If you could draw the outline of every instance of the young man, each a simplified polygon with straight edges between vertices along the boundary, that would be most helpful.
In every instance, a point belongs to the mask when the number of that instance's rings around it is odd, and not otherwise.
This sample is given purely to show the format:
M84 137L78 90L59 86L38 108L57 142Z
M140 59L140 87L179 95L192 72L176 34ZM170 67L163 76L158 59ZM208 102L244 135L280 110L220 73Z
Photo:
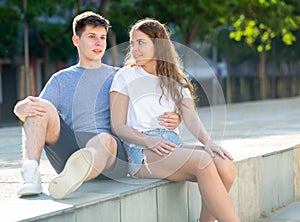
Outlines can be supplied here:
M23 130L23 163L20 186L17 192L18 196L36 195L42 192L40 172L38 166L43 148L51 164L58 174L49 184L49 192L53 198L61 199L75 190L84 182L102 175L109 178L125 177L127 173L127 157L122 144L118 138L111 133L110 123L109 92L113 78L118 69L101 63L101 59L106 49L106 40L110 22L98 14L91 12L84 12L73 19L73 35L72 39L74 46L78 49L79 63L54 74L44 88L39 97L30 96L16 104L14 112L24 123ZM161 116L162 124L171 129L179 125L179 117L174 113L166 113Z

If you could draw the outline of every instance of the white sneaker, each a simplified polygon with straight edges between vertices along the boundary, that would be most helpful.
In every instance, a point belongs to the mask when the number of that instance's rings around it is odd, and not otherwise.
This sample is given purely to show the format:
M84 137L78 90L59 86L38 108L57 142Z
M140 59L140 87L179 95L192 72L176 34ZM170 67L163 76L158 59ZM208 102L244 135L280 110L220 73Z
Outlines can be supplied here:
M39 170L38 165L36 161L27 161L23 166L21 172L21 182L19 187L17 191L17 194L19 197L24 196L28 196L40 194L42 191L41 180L41 176Z
M94 162L94 157L93 152L86 148L84 148L77 151L71 155L67 161L65 166L62 172L51 181L48 188L50 195L55 199L63 199L67 195L71 193L81 186L81 185L89 175L93 168Z

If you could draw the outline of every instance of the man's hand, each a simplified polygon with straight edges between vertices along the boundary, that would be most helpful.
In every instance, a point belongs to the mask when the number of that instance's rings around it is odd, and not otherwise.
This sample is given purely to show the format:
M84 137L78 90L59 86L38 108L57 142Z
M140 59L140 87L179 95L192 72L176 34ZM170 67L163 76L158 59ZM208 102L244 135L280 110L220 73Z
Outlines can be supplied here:
M40 102L41 98L37 97L30 96L20 101L15 105L14 110L15 115L19 117L20 120L25 121L26 118L29 117L33 117L40 116L40 117L44 116L47 111L45 106L43 106Z
M177 128L180 125L181 121L179 114L178 114L174 112L166 112L159 116L158 120L160 125L164 126L166 129L173 130Z

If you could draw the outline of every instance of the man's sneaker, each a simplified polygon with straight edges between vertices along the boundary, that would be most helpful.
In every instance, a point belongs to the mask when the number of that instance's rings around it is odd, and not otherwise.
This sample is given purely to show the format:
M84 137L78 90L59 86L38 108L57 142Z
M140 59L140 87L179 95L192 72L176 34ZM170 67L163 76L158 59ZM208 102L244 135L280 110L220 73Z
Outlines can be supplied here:
M55 199L62 199L66 196L74 191L81 186L81 185L85 180L88 176L93 168L94 162L94 157L93 152L86 148L82 148L71 155L67 161L65 166L62 172L51 181L49 185L49 192L51 196Z
M17 191L17 194L19 197L24 196L28 196L40 194L42 191L41 181L41 177L38 166L37 162L29 160L24 163L21 172L21 182L19 187Z

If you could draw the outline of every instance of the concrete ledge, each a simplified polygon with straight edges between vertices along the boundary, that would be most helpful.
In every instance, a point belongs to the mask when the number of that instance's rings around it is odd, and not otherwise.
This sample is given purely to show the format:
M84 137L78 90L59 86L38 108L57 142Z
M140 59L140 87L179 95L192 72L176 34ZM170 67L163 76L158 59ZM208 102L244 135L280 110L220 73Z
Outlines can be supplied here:
M299 146L270 153L264 155L243 160L236 163L238 172L237 178L234 186L231 192L232 197L237 207L241 221L254 222L258 221L259 218L264 217L268 217L278 209L291 203L297 200L297 191L295 188L295 178L299 176L299 171L297 172L296 168L299 163L293 160L299 159Z
M226 135L218 116L225 116L222 107L203 108L199 110L199 114L207 129L210 129L210 125L213 120L215 126L210 132L222 141L222 145L234 155L237 172L237 177L230 193L242 222L293 221L299 221L291 218L274 217L279 211L300 198L300 134L299 119L300 97L285 99L227 105ZM20 128L0 129L0 201L0 209L1 221L75 221L144 222L154 222L185 221L194 222L199 215L201 204L197 184L186 182L175 183L163 180L137 180L128 178L118 181L92 181L85 184L67 199L60 201L52 200L47 191L48 183L55 174L44 156L41 162L42 184L45 193L39 196L19 199L13 195L18 185L19 171L21 164L21 145ZM189 137L185 135L186 142L194 143Z
M143 180L137 179L125 178L119 181L101 180L96 180L86 183L66 199L57 201L52 199L47 192L39 196L26 198L14 198L0 202L1 221L82 221L91 222L96 220L114 222L142 222L188 221L194 222L199 215L201 204L197 184L188 182L180 182L176 183L163 180ZM237 169L237 177L230 193L238 212L242 222L254 222L258 221L260 217L269 215L274 211L296 200L299 194L299 163L300 146L293 147L257 156L239 160L235 162Z

